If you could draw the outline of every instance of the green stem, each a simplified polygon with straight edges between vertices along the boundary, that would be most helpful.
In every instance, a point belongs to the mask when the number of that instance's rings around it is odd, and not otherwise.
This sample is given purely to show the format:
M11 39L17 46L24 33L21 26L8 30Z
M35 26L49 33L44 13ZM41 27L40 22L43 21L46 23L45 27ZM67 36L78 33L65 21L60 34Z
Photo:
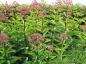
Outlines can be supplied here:
M42 17L42 31L41 29L42 33L43 36L43 24L44 26L43 22L44 24L43 19Z
M37 46L36 54L35 63L38 64L40 63L38 63L39 59L39 55L38 50L39 52L38 47L38 43L37 45L36 48ZM37 32L38 21L37 23L38 20L39 22L39 17L36 21L35 29L35 32ZM38 17L38 15L35 16ZM37 12L38 14L38 11Z
M36 54L35 63L38 64L39 57L38 50L38 45L37 43L37 47Z
M3 45L4 49L4 58L6 64L7 62L7 52L6 54L7 50L6 52L5 42Z
M61 50L61 54L60 58L61 62L63 62L63 58L64 48L63 50L65 41L64 39L62 42Z
M26 21L24 17L23 21L24 19L23 28L24 26L23 32L24 30L24 38L25 46L27 47L26 35Z

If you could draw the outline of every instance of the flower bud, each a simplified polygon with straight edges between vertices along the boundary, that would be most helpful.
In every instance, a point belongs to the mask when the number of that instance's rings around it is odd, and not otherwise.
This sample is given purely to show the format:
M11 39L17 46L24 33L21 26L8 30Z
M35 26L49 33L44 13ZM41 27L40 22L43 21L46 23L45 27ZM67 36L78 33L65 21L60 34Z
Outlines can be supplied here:
M8 43L7 42L9 41L9 37L4 33L1 33L0 36L0 41Z
M82 31L84 31L85 33L86 29L86 24L85 24L83 25L82 26Z
M28 38L29 43L30 42L34 42L32 41L39 43L45 42L44 41L44 40L41 34L35 33L31 35L32 36Z
M22 15L27 15L28 13L28 8L27 8L24 7L20 9L21 16Z
M54 46L52 45L50 45L47 47L48 51L53 51L54 50Z
M67 38L67 32L65 32L61 34L60 37L62 40L66 40Z

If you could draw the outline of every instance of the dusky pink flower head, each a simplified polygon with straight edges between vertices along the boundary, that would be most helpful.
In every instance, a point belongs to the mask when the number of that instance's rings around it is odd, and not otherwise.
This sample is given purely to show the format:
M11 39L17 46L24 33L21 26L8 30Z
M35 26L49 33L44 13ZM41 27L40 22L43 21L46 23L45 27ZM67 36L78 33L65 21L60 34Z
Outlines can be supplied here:
M66 40L67 38L67 32L65 32L61 34L60 37L62 40Z
M28 8L26 7L24 7L20 9L21 16L22 15L27 15L28 13Z
M82 31L84 31L85 33L86 29L86 22L83 26L82 24Z
M29 42L33 42L42 43L44 42L44 39L41 34L37 33L33 33L28 39Z
M0 14L0 20L5 21L7 21L8 17L6 17L1 11Z
M61 6L62 5L62 1L60 0L56 0L56 4L57 6Z
M40 13L41 17L42 16L46 15L46 10L44 8Z
M34 0L31 5L33 8L37 8L37 9L41 7L41 4L36 1L38 0Z
M0 41L7 43L9 41L9 37L4 33L1 33L0 36Z
M14 1L12 4L12 6L16 7L20 5L19 4L17 1Z
M48 51L53 51L55 47L52 45L50 45L47 47Z
M66 5L70 5L73 4L72 0L64 0L64 2Z
M6 2L4 6L4 11L7 12L11 12L12 10L11 9L11 5L10 5Z

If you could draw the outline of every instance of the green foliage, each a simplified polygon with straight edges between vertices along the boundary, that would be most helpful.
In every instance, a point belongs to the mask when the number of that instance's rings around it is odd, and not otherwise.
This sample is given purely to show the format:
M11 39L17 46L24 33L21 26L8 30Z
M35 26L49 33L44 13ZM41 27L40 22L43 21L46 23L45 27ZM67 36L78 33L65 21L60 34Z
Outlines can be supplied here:
M47 5L44 3L45 1L43 0L43 5L43 6L35 8L34 6L34 8L30 6L26 5L20 5L16 4L10 8L8 9L10 10L4 9L7 6L1 6L0 9L0 13L3 13L8 19L4 21L5 20L0 20L0 30L1 34L4 33L8 35L9 36L9 40L8 43L1 40L2 38L0 35L0 64L86 64L85 60L86 56L86 34L86 13L86 7L84 6L77 5L63 6L57 7L59 6L51 6ZM27 9L21 10L21 9L23 7ZM2 19L2 16L0 16L0 19ZM35 32L35 36L33 35Z

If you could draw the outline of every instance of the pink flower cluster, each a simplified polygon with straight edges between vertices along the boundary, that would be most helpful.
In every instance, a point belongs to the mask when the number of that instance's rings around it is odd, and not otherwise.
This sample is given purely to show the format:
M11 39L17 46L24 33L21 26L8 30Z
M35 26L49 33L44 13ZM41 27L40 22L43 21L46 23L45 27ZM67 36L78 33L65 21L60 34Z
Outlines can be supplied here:
M12 6L20 6L20 4L16 1L15 0L12 4Z
M61 0L56 0L56 4L57 6L61 6L62 3Z
M33 8L40 8L41 6L40 2L39 4L36 0L34 0L31 5Z
M8 17L6 17L1 11L0 13L0 20L3 20L4 21L8 19Z
M50 45L47 47L48 51L53 51L54 50L54 46L52 45Z
M42 16L44 16L46 14L46 10L44 9L43 9L40 14Z
M4 42L8 42L9 41L9 37L4 33L1 33L0 36L0 41Z
M32 41L39 43L45 42L44 41L44 39L41 34L35 33L31 35L32 36L28 38L29 43L30 42L34 42Z
M28 13L28 8L24 7L20 9L21 16L22 15L27 15Z
M73 4L72 0L63 0L63 3L67 5L69 5ZM61 6L62 4L62 0L56 0L56 4L57 6Z
M86 29L86 24L85 24L83 25L82 26L82 31L84 31L85 33Z
M11 12L12 10L11 4L10 6L7 2L6 2L4 6L4 12Z
M67 38L67 32L65 32L61 34L60 37L62 40L66 40Z
M71 5L73 3L72 0L64 0L64 3L68 5Z

